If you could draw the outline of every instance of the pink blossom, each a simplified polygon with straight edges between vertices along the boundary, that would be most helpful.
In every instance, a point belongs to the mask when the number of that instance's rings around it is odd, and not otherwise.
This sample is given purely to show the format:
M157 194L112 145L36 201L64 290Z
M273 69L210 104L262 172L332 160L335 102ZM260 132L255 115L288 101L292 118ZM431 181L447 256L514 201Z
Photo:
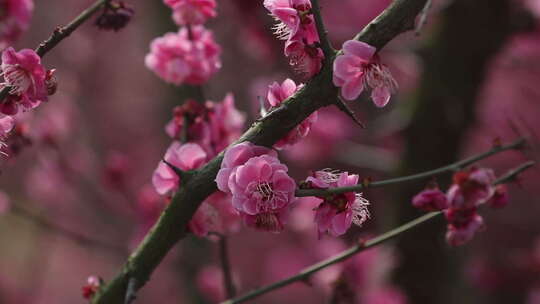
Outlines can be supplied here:
M0 107L0 111L7 115L13 115L17 113L20 107L26 110L37 107L40 103L47 100L48 93L46 81L47 81L47 72L41 64L41 58L32 50L26 49L16 52L13 48L9 47L2 54L2 63L1 68L4 79L2 86L10 86L10 96L4 101Z
M204 83L214 74L218 71L221 66L220 55L221 49L214 41L212 32L206 29L202 25L191 27L191 36L187 28L183 27L176 33L168 33L163 36L153 40L150 47L150 53L146 55L145 62L146 66L167 82L177 85L184 83L195 85L199 85Z
M246 225L257 229L275 232L281 231L286 220L289 206L295 199L294 195L296 187L294 180L287 175L288 168L278 160L275 151L248 143L243 143L230 148L226 151L222 165L216 179L219 189L225 192L232 193L232 205L242 216Z
M216 178L216 182L219 190L227 193L231 193L228 183L231 174L235 168L246 163L250 158L263 155L269 155L277 158L277 153L273 150L263 147L254 145L249 142L243 142L227 149L224 156L221 166Z
M167 151L164 157L165 161L181 170L185 171L197 169L206 162L207 155L199 145L192 143L182 144L178 142L173 142ZM169 165L163 162L160 162L153 175L152 180L154 186L157 192L162 195L175 190L180 186L180 178Z
M347 193L325 196L323 202L316 208L315 221L318 226L319 238L322 233L328 232L334 236L339 236L344 234L350 227L353 223L360 226L370 217L367 207L369 203L362 195L362 193L347 192ZM314 176L310 177L306 180L313 188L328 188L352 186L357 185L359 177L358 175L350 175L346 172L338 173L326 170L314 172Z
M337 57L334 63L333 72L333 81L336 86L341 87L341 94L345 100L356 100L366 86L372 88L371 97L375 105L379 107L384 107L390 99L391 94L397 90L397 84L386 65L380 63L379 57L376 54L376 48L366 43L354 40L348 40L343 45L343 54Z
M449 206L448 201L445 194L437 188L427 189L423 190L414 197L412 201L413 206L419 209L426 211L434 211L447 209Z
M466 171L460 171L453 175L453 183L447 192L447 197L450 205L455 208L468 208L477 206L484 203L490 199L495 192L492 184L495 179L495 176L493 170L484 168L472 168Z
M309 0L265 0L264 5L271 13L279 23L275 26L275 32L280 39L286 40L284 53L289 59L292 66L298 71L306 75L308 79L318 73L322 66L322 61L324 57L322 50L316 45L320 41L311 9L311 4Z
M4 49L10 45L12 45L29 26L34 6L34 5L32 0L3 0L0 4L0 10L2 14L0 18L0 50Z
M452 246L460 246L471 240L479 229L483 227L483 219L477 212L476 208L464 209L457 209L451 208L445 211L445 215L448 222L446 237L447 242Z
M487 203L493 208L500 208L504 207L508 204L509 198L507 186L504 184L500 184L495 187L494 195L491 198Z
M101 279L96 276L89 276L87 280L87 284L85 284L82 288L82 294L85 299L91 299L99 290L99 288L101 284Z
M277 149L282 149L287 148L297 143L308 135L312 125L317 121L318 117L317 110L293 129L283 138L278 141L274 146ZM267 95L268 100L272 107L277 107L284 101L291 96L303 86L301 83L298 87L292 79L286 79L281 85L276 82L270 85Z
M215 17L217 15L215 10L216 8L216 4L215 0L164 0L165 4L169 6L173 11L173 20L179 25L190 25L203 24L207 19Z

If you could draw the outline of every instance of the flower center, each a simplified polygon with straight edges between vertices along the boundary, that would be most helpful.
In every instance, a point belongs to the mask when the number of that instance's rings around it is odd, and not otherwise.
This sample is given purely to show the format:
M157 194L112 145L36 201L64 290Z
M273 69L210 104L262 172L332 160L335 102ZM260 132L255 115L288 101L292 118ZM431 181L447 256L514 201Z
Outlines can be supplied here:
M8 65L4 68L3 75L7 85L13 87L10 91L11 94L19 95L29 90L33 84L32 79L25 70L19 67L19 65Z

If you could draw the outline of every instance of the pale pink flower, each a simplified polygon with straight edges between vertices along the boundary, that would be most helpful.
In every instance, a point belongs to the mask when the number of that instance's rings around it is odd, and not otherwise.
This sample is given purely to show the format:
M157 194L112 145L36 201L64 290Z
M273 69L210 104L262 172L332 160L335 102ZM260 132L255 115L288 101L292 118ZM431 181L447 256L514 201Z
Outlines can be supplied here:
M215 180L217 184L218 189L227 193L231 193L228 183L231 174L235 168L246 163L249 159L257 156L266 155L277 157L277 153L273 150L263 147L254 145L249 142L243 142L227 149L224 156L220 169Z
M483 219L477 212L476 208L464 209L458 209L450 208L445 211L445 215L448 222L446 237L447 242L452 246L459 246L464 244L472 239L477 231L483 227Z
M4 138L9 132L13 129L15 122L14 118L10 116L6 116L2 114L0 114L0 139Z
M203 24L207 20L216 16L217 14L215 10L217 6L215 0L164 0L165 4L169 6L173 11L173 20L179 25L192 25Z
M283 138L278 141L274 146L274 148L279 149L287 148L297 143L308 135L312 125L317 121L319 112L315 111L307 118L292 130ZM301 84L297 86L294 81L290 79L286 79L281 85L279 83L275 82L269 86L267 97L269 102L272 107L277 107L284 101L300 89L303 85Z
M341 88L341 94L345 100L356 100L366 87L371 87L371 97L375 105L379 107L384 107L390 99L391 94L397 90L397 83L392 76L389 69L385 65L380 63L379 57L376 54L376 48L366 43L354 40L348 40L343 45L343 54L337 57L334 63L333 72L333 81L336 86Z
M422 191L415 196L413 198L412 202L413 206L419 209L426 211L434 211L448 209L449 205L446 195L438 188L426 189Z
M167 151L163 159L173 166L181 170L186 171L197 169L205 163L207 159L207 155L203 149L199 145L192 143L182 144L178 142L173 142ZM180 178L174 170L168 165L162 161L161 161L155 171L152 178L152 182L157 192L162 195L175 190L180 186Z
M361 226L370 216L368 209L369 201L363 197L361 193L348 192L341 194L331 195L323 197L323 202L317 207L315 215L315 221L318 226L319 238L322 233L328 232L334 236L338 236L342 235L351 227L352 223ZM326 170L327 171L317 171L312 177L308 177L306 181L311 187L318 188L324 188L343 187L357 185L359 177L358 175L350 175L346 172L338 173Z
M474 167L466 171L460 171L453 175L453 183L447 192L447 197L450 205L454 208L469 208L477 206L486 202L492 197L495 192L495 188L492 184L495 179L495 175L493 170L484 168L474 168Z
M0 3L0 10L1 14L0 19L0 51L11 45L19 38L22 33L28 29L30 23L34 5L32 0L2 0Z
M10 96L4 100L0 108L1 112L7 115L15 115L21 106L25 110L37 107L42 102L47 100L48 93L47 88L47 72L41 64L41 58L32 50L26 49L16 52L13 48L9 47L2 54L2 63L1 68L4 81L1 86L10 86Z
M153 40L150 47L150 53L146 55L145 62L146 66L167 82L177 85L184 83L195 85L199 85L204 83L214 74L218 71L221 66L221 62L220 58L221 48L215 43L212 32L206 29L202 25L191 26L191 38L187 28L183 27L176 33L168 33L163 36Z

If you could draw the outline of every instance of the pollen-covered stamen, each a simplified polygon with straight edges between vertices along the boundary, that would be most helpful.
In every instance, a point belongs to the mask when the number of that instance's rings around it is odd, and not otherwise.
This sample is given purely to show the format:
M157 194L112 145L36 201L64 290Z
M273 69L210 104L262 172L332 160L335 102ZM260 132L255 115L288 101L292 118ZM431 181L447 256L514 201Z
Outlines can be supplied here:
M339 180L339 176L340 174L339 170L333 170L329 168L325 168L325 169L318 171L314 172L314 177L319 179L328 184L331 184L336 182Z
M33 79L25 70L20 68L18 64L14 65L8 65L4 67L2 75L4 77L5 81L4 85L11 87L10 94L19 95L27 91L31 88L33 89L35 86L33 82Z
M370 214L368 209L369 203L369 201L362 196L362 193L356 193L355 196L355 200L352 205L351 207L353 214L353 223L359 226L361 226L366 220L370 218Z
M365 74L365 78L369 86L373 89L380 87L385 87L389 89L392 94L396 92L398 88L397 82L392 76L390 71L386 65L376 62L377 63L372 63L366 66Z
M291 34L291 29L284 23L280 21L276 17L276 21L278 21L278 23L273 26L272 29L277 38L281 40L288 40Z

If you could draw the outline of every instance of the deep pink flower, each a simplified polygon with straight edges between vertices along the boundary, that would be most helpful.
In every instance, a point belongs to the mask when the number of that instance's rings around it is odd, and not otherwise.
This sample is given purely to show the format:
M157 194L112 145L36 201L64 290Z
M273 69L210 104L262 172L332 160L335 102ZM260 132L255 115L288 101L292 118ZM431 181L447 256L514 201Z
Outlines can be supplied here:
M2 50L11 45L12 45L29 26L34 6L33 1L31 0L2 0L0 3L0 10L1 14L0 19L0 50Z
M333 81L336 86L341 87L341 94L345 100L356 100L366 87L371 87L371 97L375 105L379 107L384 107L390 99L391 94L397 90L397 83L392 76L389 70L385 65L380 63L379 57L376 54L376 48L366 43L354 40L348 40L343 45L343 54L337 57L334 62L333 73Z
M279 23L275 26L275 32L280 39L286 40L284 53L289 59L292 66L298 71L306 75L307 78L310 78L320 71L324 57L322 50L316 45L320 41L311 9L311 4L309 0L265 0L264 5Z
M460 246L471 240L479 229L483 227L483 219L477 212L476 208L460 209L450 208L445 211L445 215L448 222L446 237L448 243L453 246Z
M207 155L203 149L199 145L192 143L182 144L178 142L173 142L167 151L164 157L165 161L183 171L193 170L198 168L205 163L207 159ZM162 195L175 190L180 186L180 178L169 165L161 161L154 172L152 179L153 184L157 192Z
M323 202L316 208L315 221L318 226L319 238L322 233L328 232L334 236L339 236L344 234L350 227L353 223L360 226L368 219L370 215L367 207L369 203L362 195L362 193L347 192L342 194L332 195L323 197ZM357 185L359 176L354 174L350 175L346 172L338 173L327 170L315 172L313 176L307 178L306 181L311 187L324 189L328 188L343 187Z
M244 143L230 148L226 153L216 180L219 190L232 193L232 203L234 207L242 216L246 225L262 230L276 232L282 231L286 220L289 206L295 199L294 195L296 187L294 180L287 175L288 168L277 159L275 152L265 148Z
M317 121L318 117L317 111L315 111L307 118L292 130L283 138L278 141L273 147L277 149L283 149L291 146L297 143L308 135L312 125ZM269 86L267 97L269 102L272 107L277 107L284 101L291 96L303 86L301 83L298 87L292 79L287 79L280 85L279 83L275 82Z
M490 199L495 192L494 187L492 184L495 179L495 176L493 170L484 168L474 168L474 167L466 171L460 171L453 175L453 183L447 192L447 196L450 206L457 208L469 208L477 206L484 203Z
M413 206L419 209L426 211L434 211L448 209L449 205L446 195L438 188L427 189L423 190L414 197L412 201Z
M249 159L257 156L266 155L277 157L277 153L273 150L263 147L254 145L249 142L243 142L227 149L224 156L221 166L216 178L216 182L219 190L227 193L231 193L228 183L231 174L235 168L246 163Z
M173 20L179 25L192 25L203 24L207 19L215 17L217 15L215 10L216 8L216 4L215 0L164 0L165 4L169 6L173 11Z
M495 185L495 190L493 196L489 199L487 203L492 207L495 208L502 208L508 205L509 198L507 186L504 184L500 184L496 186Z
M0 107L0 111L7 115L15 115L21 106L25 110L37 107L42 102L47 100L48 93L46 81L47 79L47 72L41 64L41 58L32 50L26 49L16 52L13 48L9 47L2 54L2 63L1 68L4 79L2 86L9 86L11 95L4 101Z
M192 38L188 33L188 29L184 27L180 29L178 33L168 33L163 36L153 40L150 47L150 53L146 55L145 62L146 66L167 82L177 85L184 83L195 85L199 85L204 83L214 74L218 71L221 66L220 56L221 48L214 41L212 32L206 29L202 25L191 27Z

